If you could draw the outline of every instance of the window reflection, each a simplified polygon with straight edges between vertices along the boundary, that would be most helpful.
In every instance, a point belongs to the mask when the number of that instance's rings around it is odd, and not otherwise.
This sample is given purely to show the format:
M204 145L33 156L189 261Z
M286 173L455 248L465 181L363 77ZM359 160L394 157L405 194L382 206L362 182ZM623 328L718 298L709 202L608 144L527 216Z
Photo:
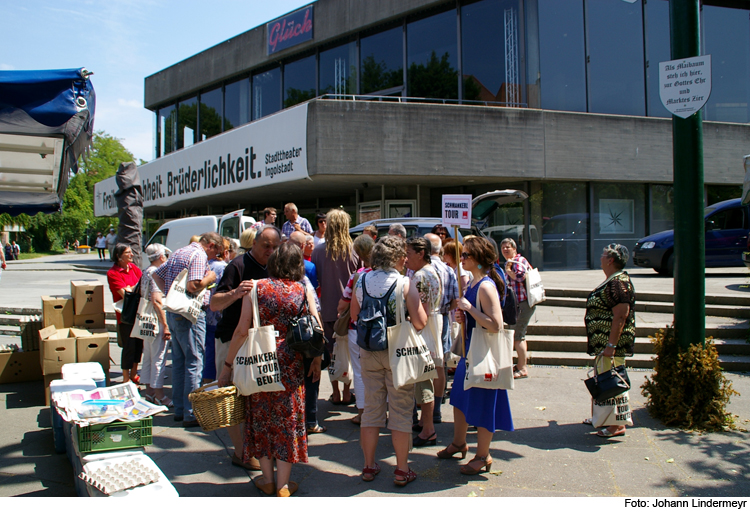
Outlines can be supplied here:
M315 98L316 94L315 81L315 55L286 64L284 70L284 108L293 106L310 99Z
M672 185L659 185L653 184L651 188L650 233L651 234L674 228L674 191Z
M249 90L250 83L248 77L235 82L227 84L225 88L224 110L225 120L225 131L234 128L246 123L250 120L249 106L250 101Z
M403 85L403 30L400 26L392 29L370 36L361 39L360 45L361 65L361 93L365 94L377 92Z
M356 43L352 42L319 53L319 74L320 78L319 89L319 94L355 94L357 76Z
M437 15L410 23L407 27L407 62L409 66L407 73L407 94L411 97L435 98L457 100L458 96L457 31L456 10L451 10Z
M542 230L543 258L545 269L580 268L588 268L588 233L589 215L587 209L587 183L564 183L543 183L542 212L543 225Z
M620 0L589 0L586 4L586 29L588 36L589 74L589 112L626 115L645 115L645 87L643 43L642 5L640 0L631 3Z
M164 108L160 109L158 113L158 130L159 138L158 142L159 146L159 150L157 156L165 155L175 150L176 146L177 118L177 114L175 104Z
M631 253L636 242L646 235L645 184L638 184L594 183L593 188L593 219L591 223L592 237L592 253L594 257L592 262L594 266L605 246L613 242L625 245Z
M748 103L750 96L750 29L747 10L735 9L712 6L703 6L704 53L712 55L712 91L705 108L704 119L709 120L743 123L749 122Z
M280 91L281 86L280 69L275 68L270 70L253 76L252 85L252 105L253 109L252 114L253 120L255 120L278 111L281 109Z
M646 69L648 98L648 116L671 117L671 113L662 104L659 91L659 62L669 61L671 59L670 40L669 2L665 0L653 0L646 3L646 18L647 36L646 49L648 65Z
M178 118L177 141L177 149L181 149L192 145L198 141L197 128L198 104L197 97L193 97L178 103Z
M519 17L519 0L484 0L461 8L462 22L463 86L463 99L506 103L510 105L517 105L523 102L525 86L521 76L522 68L521 61L522 21Z
M222 92L221 87L217 89L201 94L200 101L200 134L201 140L214 136L222 132Z
M538 11L540 46L541 107L545 109L587 112L583 0L538 0Z

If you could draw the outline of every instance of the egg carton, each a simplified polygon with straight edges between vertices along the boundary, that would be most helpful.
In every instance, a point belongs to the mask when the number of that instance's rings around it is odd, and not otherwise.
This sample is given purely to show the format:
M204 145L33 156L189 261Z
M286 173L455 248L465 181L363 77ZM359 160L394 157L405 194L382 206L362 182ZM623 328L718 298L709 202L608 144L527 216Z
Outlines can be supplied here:
M13 352L20 351L20 346L14 343L10 344L4 345L0 345L0 352Z
M79 475L80 479L89 484L106 495L140 486L158 482L160 478L159 471L149 467L136 459L131 459L126 461L114 462L105 462L96 468L89 468L88 464Z

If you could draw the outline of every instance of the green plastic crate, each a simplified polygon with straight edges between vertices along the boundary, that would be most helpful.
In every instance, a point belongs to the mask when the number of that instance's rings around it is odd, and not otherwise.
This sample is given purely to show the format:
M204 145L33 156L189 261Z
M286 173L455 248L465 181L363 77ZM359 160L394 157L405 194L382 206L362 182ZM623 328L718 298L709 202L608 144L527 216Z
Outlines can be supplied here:
M76 426L79 452L84 453L118 450L145 446L153 444L152 427L152 416L143 419L134 421L116 421L105 424L91 425L84 427Z

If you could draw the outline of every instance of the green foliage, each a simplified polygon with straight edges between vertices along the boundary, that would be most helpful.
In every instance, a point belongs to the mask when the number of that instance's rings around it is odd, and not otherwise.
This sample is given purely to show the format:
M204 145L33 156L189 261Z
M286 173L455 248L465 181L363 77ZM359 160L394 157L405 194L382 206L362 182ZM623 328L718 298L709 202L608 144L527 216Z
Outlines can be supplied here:
M449 60L449 55L447 51L439 60L434 50L426 64L411 63L408 72L408 96L413 97L447 99L454 100L458 99L458 71L451 67Z
M376 62L373 55L369 55L362 60L361 93L370 93L383 90L391 87L398 86L403 84L403 69L401 68L390 70L385 61Z
M739 395L732 387L732 383L724 378L713 339L707 338L705 345L691 345L686 351L679 348L676 339L674 327L668 327L652 337L655 352L654 373L642 387L642 393L647 399L646 405L650 414L667 425L696 430L719 431L735 428L733 416L725 410L732 395Z

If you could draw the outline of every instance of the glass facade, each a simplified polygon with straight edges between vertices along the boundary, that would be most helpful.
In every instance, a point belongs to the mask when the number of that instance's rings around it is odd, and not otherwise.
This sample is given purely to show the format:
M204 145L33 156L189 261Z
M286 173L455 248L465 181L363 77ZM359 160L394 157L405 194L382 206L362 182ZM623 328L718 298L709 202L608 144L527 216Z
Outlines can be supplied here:
M252 119L255 120L276 112L282 109L281 104L281 71L279 67L274 69L252 76Z
M249 96L250 83L248 77L240 80L226 84L224 92L224 119L225 131L242 125L250 121L250 94Z
M625 245L631 253L636 242L647 234L645 189L646 184L592 183L592 194L593 210L591 224L591 266L595 267L604 248L609 244L614 242Z
M320 52L319 59L319 94L357 94L357 47L356 42L350 42L331 49Z
M542 240L544 269L571 269L588 267L589 217L588 208L587 183L564 183L546 183L542 185Z
M662 104L659 92L659 63L671 60L669 6L668 0L650 0L645 5L646 49L647 62L646 66L647 88L647 116L671 118L671 114Z
M197 97L193 97L178 103L177 133L177 150L192 145L198 141L198 102Z
M413 22L407 25L407 94L411 97L433 98L458 100L457 16L455 9Z
M288 108L310 99L315 98L316 94L315 78L316 58L314 55L286 64L284 68L284 108Z
M674 225L674 191L672 185L657 185L655 184L650 186L650 228L649 233L655 233L666 230L673 229Z
M222 124L222 117L223 113L222 102L222 89L218 88L200 95L200 134L201 140L214 136L224 131Z
M158 110L157 127L157 156L165 155L175 150L176 146L177 118L177 112L175 104Z
M381 93L388 89L397 88L392 91L400 96L403 84L403 27L397 27L360 39L360 63L361 79L360 90L361 94Z

